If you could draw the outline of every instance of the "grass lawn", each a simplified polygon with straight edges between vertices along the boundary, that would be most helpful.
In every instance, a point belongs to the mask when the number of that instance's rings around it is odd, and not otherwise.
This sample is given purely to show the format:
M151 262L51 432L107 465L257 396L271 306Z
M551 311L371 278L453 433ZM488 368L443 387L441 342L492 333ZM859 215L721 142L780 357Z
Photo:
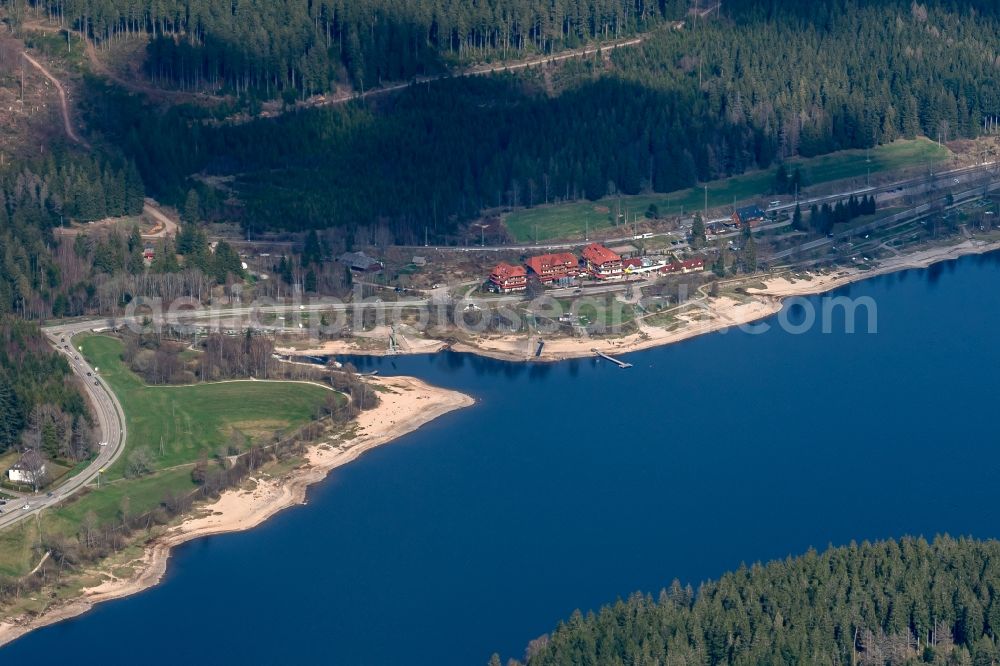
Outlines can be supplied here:
M599 296L589 297L556 299L563 314L568 315L575 313L577 317L577 323L585 326L595 324L607 327L627 327L634 323L636 312L634 307L630 304L619 302L612 298L605 298Z
M146 385L121 362L122 343L118 339L99 335L86 335L73 339L74 347L82 347L83 353L115 391L125 412L128 430L127 449L118 462L103 475L100 489L93 485L74 499L42 514L40 522L45 534L61 533L73 539L84 517L92 511L100 524L116 521L127 499L130 514L140 514L155 508L169 492L186 493L196 488L190 477L193 465L204 455L211 459L219 447L231 442L268 441L276 430L292 430L312 420L316 410L327 398L329 391L320 386L293 382L262 382L244 381L171 387L152 387ZM38 523L31 519L0 532L0 574L24 575L37 563L36 543ZM147 447L151 453L153 472L139 478L124 478L125 460L130 452L140 447Z
M927 139L916 139L896 142L873 149L868 163L865 150L848 150L814 158L788 160L788 168L790 172L797 166L801 169L807 184L815 184L865 176L870 168L872 174L937 163L947 159L950 154L948 150ZM538 241L583 237L588 227L591 232L613 228L619 197L609 197L597 202L580 201L516 211L505 218L506 228L518 242L527 242ZM774 181L776 169L757 171L708 183L708 204L710 208L727 205L753 198L766 196ZM697 187L666 194L621 196L621 211L628 214L630 219L636 214L642 215L650 204L656 204L662 215L674 215L703 209L705 202L705 187Z
M0 575L9 576L19 576L31 570L37 562L32 550L38 539L37 526L35 520L25 520L0 532Z
M179 386L147 386L119 360L123 348L120 341L109 336L91 335L73 342L96 367L118 396L126 415L128 434L127 446L130 451L143 445L152 451L156 470L197 461L203 455L212 456L219 446L229 443L235 430L254 441L265 441L276 431L300 426L310 421L329 392L318 385L290 382L239 381ZM104 477L112 482L123 476L127 451Z

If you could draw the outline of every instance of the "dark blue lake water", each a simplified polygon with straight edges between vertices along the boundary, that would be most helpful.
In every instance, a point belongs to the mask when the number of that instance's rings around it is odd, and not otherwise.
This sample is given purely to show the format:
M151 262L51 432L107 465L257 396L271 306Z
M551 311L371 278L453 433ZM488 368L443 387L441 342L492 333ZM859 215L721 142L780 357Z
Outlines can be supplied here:
M252 532L203 539L175 550L165 583L136 597L101 605L86 616L38 631L0 651L2 663L193 663L484 664L494 650L509 658L576 608L590 609L636 590L655 592L675 578L694 584L746 563L864 539L939 533L1000 537L998 402L1000 398L1000 254L882 277L841 290L837 295L872 296L878 304L878 334L844 334L843 321L834 321L834 333L789 334L776 328L761 336L732 331L626 357L636 366L628 371L590 360L544 365L508 364L458 354L366 361L363 367L414 375L476 396L476 407L454 413L338 471L310 492L308 506L288 510Z

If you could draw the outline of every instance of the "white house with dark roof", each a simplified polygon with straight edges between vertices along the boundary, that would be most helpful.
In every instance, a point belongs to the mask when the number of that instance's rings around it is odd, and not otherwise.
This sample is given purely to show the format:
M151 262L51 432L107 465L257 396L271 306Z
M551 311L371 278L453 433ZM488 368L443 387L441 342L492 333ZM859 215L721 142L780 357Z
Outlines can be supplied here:
M41 482L44 478L47 470L45 460L37 451L29 450L24 453L8 470L8 477L11 482L20 484L35 485Z

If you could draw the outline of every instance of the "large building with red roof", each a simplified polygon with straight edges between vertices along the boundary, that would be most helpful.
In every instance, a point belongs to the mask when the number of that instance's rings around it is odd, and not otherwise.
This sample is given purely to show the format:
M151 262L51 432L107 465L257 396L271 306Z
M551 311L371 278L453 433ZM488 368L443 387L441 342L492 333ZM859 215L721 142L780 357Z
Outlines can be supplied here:
M525 291L527 287L527 272L525 268L521 266L514 266L502 261L494 267L489 277L490 288L494 291L501 293L508 293Z
M524 263L538 278L544 284L563 281L576 277L579 273L579 261L575 255L568 252L561 253L547 254L528 258Z
M695 258L681 261L677 261L666 265L662 268L661 273L665 274L678 273L686 273L702 271L705 269L705 258L697 257Z
M596 242L584 248L582 254L590 273L594 278L604 280L622 277L623 273L622 257Z

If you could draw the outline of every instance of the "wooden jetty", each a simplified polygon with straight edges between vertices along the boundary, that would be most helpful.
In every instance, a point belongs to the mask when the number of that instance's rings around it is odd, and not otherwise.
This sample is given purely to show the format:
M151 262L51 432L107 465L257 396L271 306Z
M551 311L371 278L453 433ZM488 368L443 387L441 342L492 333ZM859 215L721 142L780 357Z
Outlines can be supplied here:
M624 369L633 367L632 364L624 362L609 355L593 347L592 351L599 357L609 361L615 364Z

